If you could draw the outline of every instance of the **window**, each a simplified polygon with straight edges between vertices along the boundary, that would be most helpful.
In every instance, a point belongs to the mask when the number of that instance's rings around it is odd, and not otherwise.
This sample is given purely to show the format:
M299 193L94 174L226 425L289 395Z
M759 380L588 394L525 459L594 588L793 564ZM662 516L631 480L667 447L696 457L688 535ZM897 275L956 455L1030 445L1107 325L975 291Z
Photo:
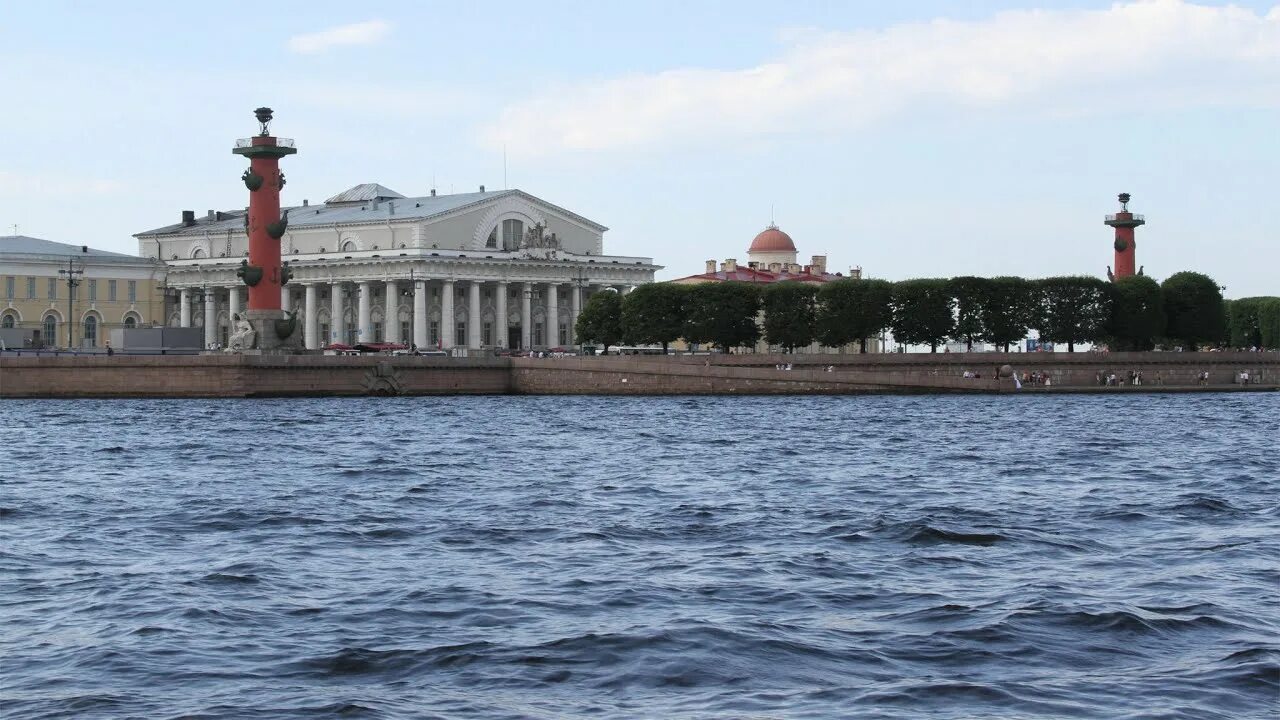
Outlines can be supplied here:
M16 288L16 278L11 276L6 278L6 298L11 299L15 298Z
M97 279L90 279L88 282L88 300L94 303L97 299Z
M57 318L53 315L49 315L44 318L43 327L43 332L44 336L43 340L46 346L51 346L56 342L57 328Z
M36 277L27 277L27 299L36 299Z
M97 319L91 315L84 318L83 335L84 345L94 347L97 345Z
M319 335L323 343L328 344L326 341L330 340L330 327L328 323L319 323Z
M491 248L497 248L498 234L498 230L496 226L489 235L487 240L486 247Z
M410 321L400 321L400 341L403 343L408 343L411 339L411 325Z
M12 329L16 326L15 317L11 314L6 314L0 320L0 328Z
M512 219L502 221L502 230L503 250L515 249L519 247L523 233L523 224L520 220Z
M131 329L136 328L136 319L132 316L127 316L124 320L124 327L127 329Z
M373 322L373 334L374 342L384 342L383 327L383 323L379 322Z
M108 302L117 302L117 281L113 279L108 281Z
M47 282L47 295L49 300L55 300L57 296L56 292L57 290L57 280L54 278L49 278Z
M562 322L559 326L559 339L562 344L569 344L570 342L569 334L567 325Z
M481 344L486 346L493 345L493 340L492 336L493 324L490 322L484 322L482 325L482 335Z
M467 344L466 334L467 334L466 321L460 321L456 323L455 336L455 345L465 347Z
M343 252L349 252L357 250L356 244L352 241L349 240L342 243L340 250Z
M137 282L130 280L127 285L127 294L128 302L133 303L137 303Z
M357 342L357 329L355 323L349 320L345 326L345 336L344 343L350 345L355 345Z
M428 344L432 346L439 346L440 342L439 322L434 320L429 322L428 335Z
M200 259L205 257L205 252L201 249L195 249L192 254L192 259Z
M532 346L544 345L543 330L543 322L534 322L532 344Z

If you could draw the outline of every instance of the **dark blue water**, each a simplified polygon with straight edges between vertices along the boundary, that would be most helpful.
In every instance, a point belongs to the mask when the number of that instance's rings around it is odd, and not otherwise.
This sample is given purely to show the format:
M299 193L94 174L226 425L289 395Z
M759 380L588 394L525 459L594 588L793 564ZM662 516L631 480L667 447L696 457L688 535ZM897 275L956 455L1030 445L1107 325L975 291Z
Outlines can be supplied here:
M599 398L468 398L0 403L0 716L7 718L479 717L1274 718L1280 709L1280 394L1105 397Z

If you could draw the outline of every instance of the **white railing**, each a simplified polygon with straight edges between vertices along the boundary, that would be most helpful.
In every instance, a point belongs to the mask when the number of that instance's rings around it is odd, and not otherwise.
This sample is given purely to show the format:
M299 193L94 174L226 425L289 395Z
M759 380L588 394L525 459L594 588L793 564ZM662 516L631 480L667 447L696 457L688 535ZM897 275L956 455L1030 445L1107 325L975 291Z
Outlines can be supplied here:
M235 147L240 148L246 148L256 146L269 146L273 144L279 147L284 147L291 148L295 147L295 142L293 138L274 137L274 143L255 143L261 136L251 138L242 138L236 140Z

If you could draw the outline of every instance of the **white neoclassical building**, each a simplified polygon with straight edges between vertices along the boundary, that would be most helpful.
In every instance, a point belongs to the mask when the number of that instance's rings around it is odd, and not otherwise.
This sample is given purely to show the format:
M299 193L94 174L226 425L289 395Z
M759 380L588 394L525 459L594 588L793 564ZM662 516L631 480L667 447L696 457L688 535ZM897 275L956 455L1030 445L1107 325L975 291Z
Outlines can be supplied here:
M378 342L413 343L420 348L517 349L549 348L574 344L573 325L589 294L607 289L625 292L635 285L652 282L657 267L650 258L605 255L603 239L607 227L519 190L488 191L407 198L379 184L362 184L316 204L288 207L288 229L281 241L282 259L288 262L294 277L282 290L282 308L299 314L307 347ZM230 212L184 213L180 223L136 234L140 256L162 259L168 267L167 285L179 294L178 306L167 319L171 326L204 326L206 343L225 343L231 315L242 308L248 293L234 272L248 253L244 210Z

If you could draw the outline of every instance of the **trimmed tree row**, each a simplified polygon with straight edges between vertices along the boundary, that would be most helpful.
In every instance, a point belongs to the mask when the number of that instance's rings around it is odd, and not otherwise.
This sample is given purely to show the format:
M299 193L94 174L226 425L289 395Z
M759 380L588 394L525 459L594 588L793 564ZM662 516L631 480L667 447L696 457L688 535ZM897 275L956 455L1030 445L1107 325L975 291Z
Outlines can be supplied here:
M680 339L724 350L754 346L760 338L789 352L816 342L832 348L857 342L865 352L868 340L889 329L898 343L929 346L933 352L947 340L990 343L1006 351L1035 329L1043 341L1066 345L1069 352L1079 343L1106 343L1116 350L1149 350L1159 341L1190 348L1226 342L1239 347L1280 347L1280 298L1262 297L1225 302L1215 281L1202 274L1182 271L1159 283L1146 276L1124 277L1113 283L1090 277L1070 276L1030 279L1015 277L886 280L848 279L818 285L790 282L763 285L735 282L682 285L659 283L640 286L624 298L611 290L592 295L575 326L579 339L608 348L619 344L667 346Z

